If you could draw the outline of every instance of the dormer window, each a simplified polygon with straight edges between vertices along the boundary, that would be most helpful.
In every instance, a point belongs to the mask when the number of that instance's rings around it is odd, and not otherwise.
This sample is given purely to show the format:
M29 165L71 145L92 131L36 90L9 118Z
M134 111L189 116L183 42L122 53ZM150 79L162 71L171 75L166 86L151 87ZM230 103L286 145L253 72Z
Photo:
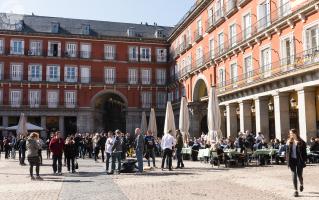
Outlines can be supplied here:
M163 38L164 37L163 30L159 29L157 31L156 29L155 36L157 38Z
M127 29L127 36L130 37L134 37L135 35L135 28L133 27L131 27Z
M58 33L59 31L59 23L55 22L52 22L51 25L51 32L54 33Z
M88 24L83 24L82 27L82 34L87 35L91 34L90 33L90 25Z

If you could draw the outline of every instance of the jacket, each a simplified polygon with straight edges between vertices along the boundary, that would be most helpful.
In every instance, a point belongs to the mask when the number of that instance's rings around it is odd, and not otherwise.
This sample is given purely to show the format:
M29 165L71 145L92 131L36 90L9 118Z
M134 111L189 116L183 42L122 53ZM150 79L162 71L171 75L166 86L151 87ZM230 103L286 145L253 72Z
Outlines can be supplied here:
M122 141L120 137L116 136L114 142L113 146L112 147L112 152L114 153L118 152L122 152Z
M49 146L50 151L54 154L52 155L62 155L64 147L64 140L62 138L56 139L58 138L55 138L51 139Z
M76 152L76 147L75 143L68 143L70 144L65 144L64 147L64 151L65 157L69 158L73 158L76 157L77 151Z
M39 148L39 145L37 141L33 139L28 139L26 143L27 151L27 157L35 157L39 156L38 152Z
M137 136L135 141L136 147L136 151L143 152L144 150L144 136L145 135L141 134Z
M297 159L297 163L299 167L306 167L307 156L306 143L302 140L297 143L296 151ZM288 167L291 167L291 155L292 151L293 143L288 143L286 156L287 160L287 163Z
M180 133L178 136L177 134L176 143L176 148L178 149L182 149L184 145L183 142L183 137Z

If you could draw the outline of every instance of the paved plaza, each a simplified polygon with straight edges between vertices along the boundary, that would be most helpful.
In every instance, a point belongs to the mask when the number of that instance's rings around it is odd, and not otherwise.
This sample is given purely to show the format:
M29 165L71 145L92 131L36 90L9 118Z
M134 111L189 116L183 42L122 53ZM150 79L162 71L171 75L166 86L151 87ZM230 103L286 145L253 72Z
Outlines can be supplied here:
M44 166L41 167L41 174L45 181L31 181L28 175L28 166L19 166L17 160L4 160L2 156L0 163L0 200L44 200L99 199L114 199L118 200L127 199L141 200L145 199L172 199L176 200L181 199L211 199L251 199L266 200L275 199L281 200L296 199L292 197L293 191L290 173L285 165L275 165L262 167L256 166L251 166L244 168L212 168L209 164L198 162L185 161L185 169L169 171L162 171L158 168L141 175L130 174L110 175L106 175L105 170L104 163L95 163L92 159L79 160L79 169L77 174L72 174L64 173L63 176L52 176L51 161L44 159ZM308 165L305 169L304 173L305 181L305 189L298 199L319 199L319 191L318 187L319 183L319 165ZM63 170L65 173L66 169L64 166ZM156 165L160 166L159 161Z

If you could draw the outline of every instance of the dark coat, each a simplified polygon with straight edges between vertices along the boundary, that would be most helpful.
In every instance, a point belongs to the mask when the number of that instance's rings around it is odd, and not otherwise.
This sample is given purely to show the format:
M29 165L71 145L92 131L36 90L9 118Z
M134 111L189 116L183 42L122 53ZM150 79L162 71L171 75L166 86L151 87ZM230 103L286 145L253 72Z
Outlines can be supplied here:
M299 167L306 167L307 156L306 143L302 140L297 143L296 151L297 159L297 163ZM287 151L286 156L288 167L291 167L291 155L292 151L293 143L289 143L287 147Z
M70 144L65 144L64 147L64 151L65 157L69 158L73 158L76 157L77 151L75 143L68 143Z
M182 149L184 145L183 142L183 138L182 134L178 134L180 135L177 135L176 141L177 139L176 144L176 148L178 149Z

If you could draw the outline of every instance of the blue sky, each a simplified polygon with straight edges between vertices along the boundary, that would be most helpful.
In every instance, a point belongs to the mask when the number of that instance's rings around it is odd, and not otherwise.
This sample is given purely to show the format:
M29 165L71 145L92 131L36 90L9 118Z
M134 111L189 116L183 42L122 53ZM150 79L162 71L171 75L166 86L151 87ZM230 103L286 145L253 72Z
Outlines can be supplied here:
M31 14L32 12L36 15L72 18L87 19L120 22L141 23L140 22L152 24L156 21L158 25L174 26L190 8L195 1L196 0L0 0L0 12L10 12L22 14Z

